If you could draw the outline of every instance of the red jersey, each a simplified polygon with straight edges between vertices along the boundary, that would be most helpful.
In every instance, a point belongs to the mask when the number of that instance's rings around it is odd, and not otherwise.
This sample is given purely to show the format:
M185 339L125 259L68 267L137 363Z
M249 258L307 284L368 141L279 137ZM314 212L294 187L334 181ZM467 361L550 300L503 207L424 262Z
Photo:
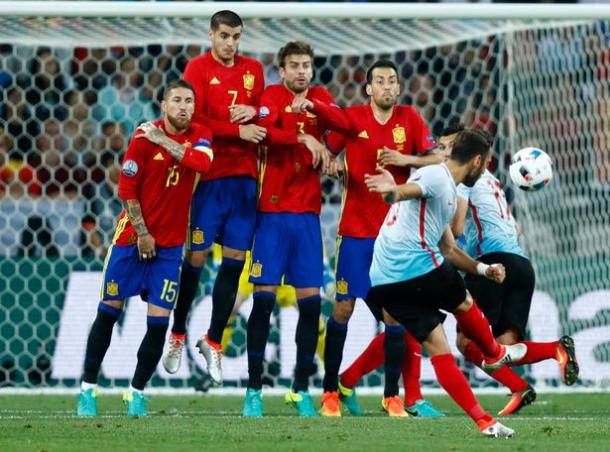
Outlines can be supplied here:
M426 153L436 146L435 140L421 117L412 106L395 105L391 118L384 124L380 124L375 117L370 105L348 107L344 110L350 124L350 132L342 135L332 131L327 137L327 144L332 151L338 152L345 148L345 160L343 205L339 227L338 235L360 238L376 238L390 206L376 193L369 192L364 182L364 174L375 174L379 154L384 147L397 150L404 154L417 155ZM404 183L410 174L410 167L400 167L390 166L386 168L391 172L398 184Z
M259 200L258 210L265 212L291 212L295 213L312 212L319 214L321 209L321 192L319 171L312 167L312 156L305 146L297 143L297 134L307 133L320 140L330 127L347 128L347 121L341 109L334 105L332 95L323 87L309 87L306 97L314 102L314 112L295 113L290 109L295 95L282 84L267 86L261 98L261 104L269 108L269 115L260 121L260 125L292 133L293 144L281 140L274 142L272 138L270 145L262 147L262 155Z
M131 141L123 159L123 164L118 187L119 197L124 201L134 199L139 200L145 225L159 247L171 247L184 244L186 237L192 193L197 173L209 170L211 166L210 156L196 149L211 147L211 133L206 126L197 125L180 135L171 135L166 132L167 136L179 143L188 145L183 162L177 162L168 151L144 138L136 138L141 132L137 131ZM113 243L119 245L131 245L136 243L137 235L124 210L120 215L114 237ZM154 124L163 128L163 120L156 120ZM185 166L186 160L190 167Z
M195 113L193 121L208 126L214 135L213 151L215 156L211 170L202 176L202 180L211 180L229 176L246 175L256 179L258 175L257 164L257 145L239 139L239 124L230 122L230 106L237 104L251 105L257 108L260 97L264 87L264 79L262 65L252 58L236 55L233 66L227 67L216 61L210 52L189 61L184 72L184 79L193 85L195 92Z

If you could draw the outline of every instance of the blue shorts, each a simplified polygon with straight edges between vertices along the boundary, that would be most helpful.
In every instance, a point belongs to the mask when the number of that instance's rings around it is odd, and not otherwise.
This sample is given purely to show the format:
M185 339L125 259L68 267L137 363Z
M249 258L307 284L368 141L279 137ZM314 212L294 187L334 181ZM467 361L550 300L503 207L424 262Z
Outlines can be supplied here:
M360 298L365 299L371 286L369 272L372 261L374 248L375 238L356 238L347 236L343 237L339 236L338 240L336 258L336 300L341 301L356 298Z
M101 300L124 300L132 296L140 295L143 300L159 307L172 310L177 299L181 267L183 256L183 245L169 248L156 248L156 258L144 261L139 259L137 245L123 246L112 245L109 250L104 268L102 292L100 296Z
M193 197L191 207L191 218L187 249L194 251L200 251L209 248L214 242L227 247L245 251L251 249L255 226L257 203L257 182L252 178L245 176L235 176L206 181L201 181L196 188Z
M284 283L299 288L321 287L323 280L323 253L321 231L319 216L313 213L294 213L284 212L276 213L258 212L257 223L251 261L249 282L259 285L280 285L284 275Z

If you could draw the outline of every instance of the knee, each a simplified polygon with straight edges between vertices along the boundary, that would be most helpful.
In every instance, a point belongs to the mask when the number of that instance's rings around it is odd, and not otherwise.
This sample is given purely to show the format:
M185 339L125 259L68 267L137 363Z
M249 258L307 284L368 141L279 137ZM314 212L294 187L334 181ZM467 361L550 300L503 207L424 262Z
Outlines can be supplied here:
M321 311L321 301L319 296L314 296L309 298L305 299L298 300L299 315L309 318L313 318L318 319L320 315Z
M204 266L206 261L207 253L206 251L191 251L186 253L186 259L190 265L196 268L200 268Z
M465 353L466 348L469 341L462 333L458 333L457 337L456 338L456 345L459 351L464 355Z
M344 301L337 301L334 306L333 311L333 317L337 322L342 323L347 323L351 317L353 313L354 307L354 300L346 300Z
M383 310L383 321L386 325L390 326L395 327L401 326L401 324L390 315L387 311Z
M466 297L462 303L455 309L454 313L457 314L463 314L469 311L473 305L474 301L470 294L467 291L466 296Z
M501 335L496 338L497 342L504 345L511 345L519 341L520 335L517 329L515 328L511 328L507 330Z

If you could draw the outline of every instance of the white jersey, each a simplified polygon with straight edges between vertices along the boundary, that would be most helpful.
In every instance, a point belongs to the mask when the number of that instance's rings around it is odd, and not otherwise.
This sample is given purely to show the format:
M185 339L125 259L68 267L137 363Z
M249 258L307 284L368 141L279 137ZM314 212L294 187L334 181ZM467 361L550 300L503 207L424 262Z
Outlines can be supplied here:
M474 258L494 252L505 252L527 257L519 245L515 227L515 222L507 203L505 194L498 179L494 177L487 169L473 187L467 187L462 184L458 185L458 196L468 201L469 206L464 235L466 239L466 251Z
M422 197L404 201L393 204L385 219L375 243L373 259L370 271L371 282L373 286L409 280L425 274L440 266L444 260L437 246L446 228L453 217L456 209L456 186L452 176L445 164L423 167L415 172L407 182L421 186Z

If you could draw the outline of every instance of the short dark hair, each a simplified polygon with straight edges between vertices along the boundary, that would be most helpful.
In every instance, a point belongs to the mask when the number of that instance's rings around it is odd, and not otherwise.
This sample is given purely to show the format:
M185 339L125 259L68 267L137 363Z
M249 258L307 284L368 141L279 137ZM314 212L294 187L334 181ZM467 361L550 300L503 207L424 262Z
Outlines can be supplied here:
M456 121L451 123L443 129L440 136L445 137L443 136L448 136L453 135L457 133L462 132L465 128L464 124L458 121Z
M301 41L290 41L280 49L277 56L279 66L283 68L285 67L285 60L288 56L295 55L309 55L313 62L314 56L314 52L312 47L308 43Z
M243 27L243 22L238 14L230 10L222 10L213 14L210 20L210 27L212 30L216 30L222 25L226 25L230 27Z
M181 79L177 79L170 82L165 86L163 93L163 99L167 98L172 90L178 88L184 88L190 90L194 95L195 93L194 89L192 84L185 80Z
M454 141L450 158L462 164L468 163L472 158L478 155L486 156L490 149L492 143L490 135L484 130L477 128L465 128L461 131L460 131Z
M398 70L396 65L392 62L388 60L378 60L367 70L366 77L366 81L368 85L372 83L374 69L381 68L388 68L394 70L398 78Z

